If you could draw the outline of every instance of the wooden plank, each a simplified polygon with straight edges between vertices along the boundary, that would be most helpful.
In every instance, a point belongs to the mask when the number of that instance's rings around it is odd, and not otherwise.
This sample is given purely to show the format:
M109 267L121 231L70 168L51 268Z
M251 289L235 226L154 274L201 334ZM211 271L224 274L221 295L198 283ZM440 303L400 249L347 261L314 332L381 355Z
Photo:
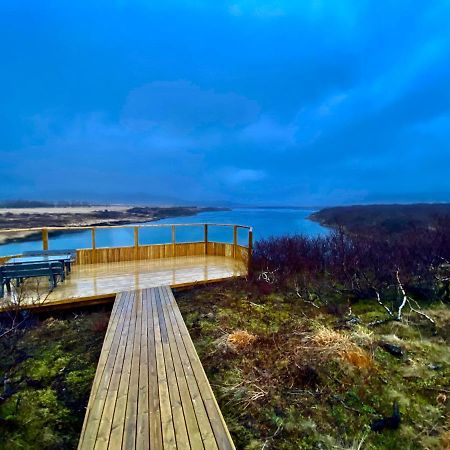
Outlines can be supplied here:
M114 353L114 349L113 345L115 341L120 335L123 329L118 321L119 314L121 313L117 312L117 321L111 317L110 321L110 325L108 328L97 368L96 374L93 383L91 394L85 416L85 419L82 432L82 442L88 442L93 440L96 433L96 430L91 427L94 425L93 418L93 412L97 395L102 379L104 379L105 372L107 368L107 363ZM122 296L122 305L118 302L119 308L125 308L127 295L126 294ZM116 327L114 327L115 321L116 323Z
M47 250L48 250L48 230L47 228L43 228L42 231L42 247L44 251Z
M133 341L132 355L130 373L128 392L125 418L123 442L123 448L135 448L136 444L137 421L139 390L140 361L141 345L142 311L142 298L141 291L136 291L134 300L136 316L135 321L135 327Z
M188 223L166 224L152 223L154 224L144 224L138 225L139 228L165 228L172 227L174 224L178 227L196 227L204 225L204 223ZM9 228L1 230L2 233L10 233L33 232L40 231L43 229L39 227L32 227L30 228ZM69 230L76 231L74 230L83 231L87 230L85 226L64 226L62 227L45 227L49 230L56 231ZM247 229L252 230L251 226L239 224L219 223L210 223L209 221L208 225L216 227L232 227L235 225L239 228ZM102 229L113 229L115 228L130 229L134 227L134 225L103 225L101 226L97 226L97 228Z
M117 350L123 330L123 321L118 320L118 325L113 336L109 350L105 349L106 360L102 371L97 380L94 378L94 388L91 394L93 400L90 407L87 412L85 418L86 426L84 431L83 438L80 442L80 448L86 448L90 449L94 447L101 419L112 372L117 354ZM124 308L129 303L130 295L126 294L124 297Z
M159 321L158 312L156 293L154 289L151 289L152 306L153 314L153 319L155 342L155 351L157 367L160 410L162 434L163 445L164 449L174 448L176 446L176 442L171 405L165 364L160 325Z
M208 241L187 243L155 244L151 245L136 245L138 241L138 236L134 235L135 245L126 247L100 248L81 249L77 250L77 264L82 265L86 265L98 263L111 263L140 260L149 260L166 258L171 257L194 256L201 256L207 254L213 256L225 256L232 257L233 253L234 245L230 243L221 243Z
M141 334L140 338L141 342L141 347L139 363L139 388L137 412L136 450L149 450L150 446L149 409L149 373L148 350L149 337L148 314L148 309L146 303L146 297L144 297L144 292L140 292L141 304Z
M175 312L167 291L166 292L166 302L169 306L168 309L172 326L175 331L175 335L180 355L193 404L197 420L204 444L206 449L216 449L218 448L214 434L200 391L200 387L195 376L183 338L180 331ZM176 309L178 309L177 305L175 304Z
M130 385L130 381L132 362L133 350L136 324L137 314L137 303L135 300L135 292L131 292L132 310L129 329L128 329L125 353L119 386L114 414L112 421L112 427L110 437L110 446L121 448L120 446L123 440L125 421L128 399L128 393Z
M120 319L123 323L122 333L113 370L108 388L108 393L103 410L95 445L95 450L105 449L109 448L109 444L113 418L116 404L119 386L124 360L127 343L132 310L133 302L130 294L126 309L121 316Z
M175 315L189 358L193 370L200 390L217 443L220 449L233 449L235 448L227 427L220 410L196 351L183 319L174 299L172 292L168 289L169 301Z
M136 226L134 228L134 245L136 248L139 247L139 228L140 227Z
M173 421L175 432L177 447L185 449L189 449L190 447L188 435L177 380L174 367L173 358L170 346L170 341L173 340L173 335L169 335L166 324L164 319L164 315L161 296L161 291L159 288L155 288L159 323L161 332L161 339L164 356L165 366L171 406Z
M193 377L189 374L189 367L183 367L182 357L181 354L185 348L179 348L181 335L179 333L177 327L173 328L173 322L171 318L170 306L167 302L166 289L161 289L161 295L163 308L164 318L169 333L172 337L169 341L179 389L190 443L192 449L203 449L204 447L199 425L194 405L195 400L199 398L198 390L192 389L192 392L188 386L188 380L192 381ZM213 439L207 442L207 449L211 449L215 448L215 440ZM213 438L211 427L208 431L206 424L205 435ZM206 412L203 417L207 419Z
M126 293L119 293L112 310L105 337L95 375L91 389L91 393L86 411L81 434L80 441L82 441L84 436L87 420L89 416L89 412L92 407L92 405L104 368L110 349L114 335L115 334L121 310L125 303Z
M155 335L153 303L153 296L150 289L148 289L143 291L143 295L145 306L147 312L148 334L148 352L149 374L149 422L150 440L152 449L158 450L163 449L160 405L158 375L156 357Z

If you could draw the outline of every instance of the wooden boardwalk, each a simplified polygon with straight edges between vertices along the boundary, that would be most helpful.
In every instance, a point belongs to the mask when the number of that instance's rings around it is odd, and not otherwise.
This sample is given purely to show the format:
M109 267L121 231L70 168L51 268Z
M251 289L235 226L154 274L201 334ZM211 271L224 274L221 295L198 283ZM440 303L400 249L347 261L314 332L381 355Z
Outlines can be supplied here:
M80 449L235 449L231 438L170 287L157 287L117 294L94 380L79 444Z

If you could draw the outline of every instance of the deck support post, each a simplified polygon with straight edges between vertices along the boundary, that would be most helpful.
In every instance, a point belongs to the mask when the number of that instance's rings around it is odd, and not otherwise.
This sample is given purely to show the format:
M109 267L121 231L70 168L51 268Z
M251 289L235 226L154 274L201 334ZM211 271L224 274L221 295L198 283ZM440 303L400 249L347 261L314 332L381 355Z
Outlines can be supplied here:
M208 224L204 224L204 235L205 251L205 255L209 254L208 253Z
M248 264L247 268L248 272L248 275L250 275L252 270L252 263L253 243L253 231L251 228L248 233L248 259L247 264Z
M175 254L176 232L175 225L172 225L171 229L172 231L172 257L173 257L177 256Z
M42 241L43 249L44 251L48 250L48 230L47 228L43 228L42 231Z
M233 258L236 259L237 249L237 227L238 226L234 225L233 230Z

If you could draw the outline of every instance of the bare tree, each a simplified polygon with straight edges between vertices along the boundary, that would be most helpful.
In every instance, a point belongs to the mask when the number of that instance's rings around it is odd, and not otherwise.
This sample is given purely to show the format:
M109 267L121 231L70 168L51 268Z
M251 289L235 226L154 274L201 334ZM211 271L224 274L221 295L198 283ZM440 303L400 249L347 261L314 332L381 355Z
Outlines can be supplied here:
M20 328L27 320L29 316L29 309L34 306L46 303L53 289L48 290L47 280L39 278L27 279L21 281L17 280L11 280L11 288L9 294L1 301L0 306L3 318L0 327L0 338L6 336Z

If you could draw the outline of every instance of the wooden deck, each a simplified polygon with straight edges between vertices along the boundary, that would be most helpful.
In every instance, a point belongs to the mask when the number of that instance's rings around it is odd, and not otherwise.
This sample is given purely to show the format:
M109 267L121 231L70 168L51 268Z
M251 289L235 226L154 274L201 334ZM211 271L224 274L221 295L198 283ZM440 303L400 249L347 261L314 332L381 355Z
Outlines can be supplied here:
M159 287L117 294L92 388L78 449L235 449L231 438L175 300L169 287Z
M142 289L164 285L178 287L219 280L235 276L245 275L247 271L245 264L239 260L228 257L203 255L204 256L194 256L96 264L76 264L64 283L59 283L52 292L48 294L48 280L41 280L38 287L34 286L35 280L30 279L21 300L21 304L33 307L68 305L80 302L93 302L108 298L113 298L119 292ZM13 295L0 300L0 306L7 307L16 301L14 292Z

